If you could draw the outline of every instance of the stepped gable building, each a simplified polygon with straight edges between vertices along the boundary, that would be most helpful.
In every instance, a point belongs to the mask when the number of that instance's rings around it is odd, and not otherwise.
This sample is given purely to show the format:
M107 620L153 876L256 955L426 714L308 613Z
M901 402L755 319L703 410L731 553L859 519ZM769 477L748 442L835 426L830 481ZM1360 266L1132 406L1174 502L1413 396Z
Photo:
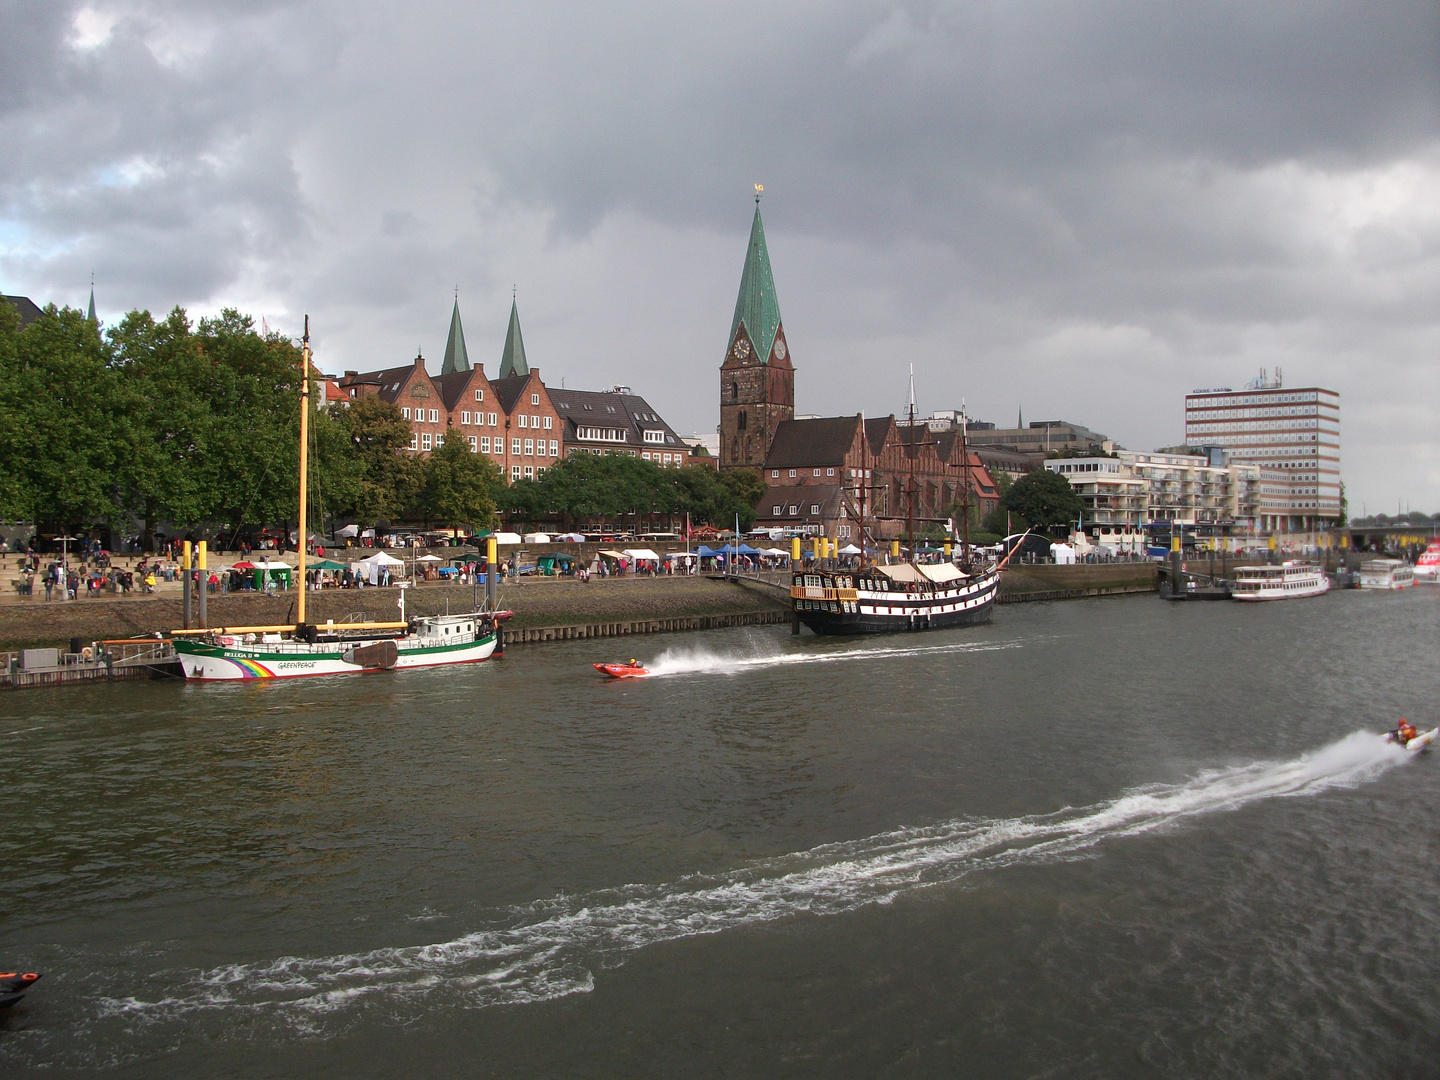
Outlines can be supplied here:
M794 374L773 279L757 194L756 207L725 359L721 368L720 466L761 468L781 422L794 417Z
M408 450L426 453L434 448L437 437L442 443L448 426L448 410L435 382L427 372L423 355L417 354L412 363L406 366L365 373L346 371L340 381L341 388L350 399L374 395L399 407L403 416L412 423L412 437Z
M563 423L540 376L540 369L527 367L525 373L497 379L493 384L497 404L506 416L502 466L510 480L533 478L558 461L561 455L561 433Z
M972 449L966 469L957 433L932 433L925 426L900 427L893 416L865 419L861 416L795 418L794 371L778 304L757 196L755 213L726 354L720 370L720 468L757 468L768 487L756 506L757 526L857 540L862 508L872 538L899 536L912 509L908 503L913 465L913 515L917 523L943 521L959 498L968 476L972 502L983 516L999 501L993 480Z
M539 368L527 363L516 303L512 308L497 379L488 379L483 366L470 364L457 301L452 316L441 375L429 375L422 355L406 366L365 373L348 370L338 382L338 392L346 401L373 394L397 406L413 427L408 451L422 455L442 446L448 438L463 438L473 451L490 456L508 480L538 477L569 452L625 453L668 467L687 463L690 449L648 403L622 386L611 392L552 391L544 385Z

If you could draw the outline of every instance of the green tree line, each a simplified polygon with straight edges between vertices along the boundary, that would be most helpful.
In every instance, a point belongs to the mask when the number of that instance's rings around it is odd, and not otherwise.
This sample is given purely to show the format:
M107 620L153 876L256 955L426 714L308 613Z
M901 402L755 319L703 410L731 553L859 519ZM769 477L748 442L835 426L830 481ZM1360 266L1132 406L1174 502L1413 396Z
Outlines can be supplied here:
M79 311L51 306L23 330L13 306L0 302L0 519L35 522L46 533L104 524L121 531L140 521L147 544L157 526L216 533L246 525L286 525L298 519L298 434L301 362L297 345L277 333L260 334L251 318L231 309L193 323L180 307L158 322L149 312L134 311L104 331ZM311 412L309 521L317 532L339 517L369 526L407 521L481 529L498 525L497 507L519 522L559 521L570 526L590 517L690 515L693 522L750 526L762 483L753 473L722 477L706 467L668 469L634 458L581 455L562 461L539 479L506 484L497 465L455 438L423 459L405 452L412 429L397 407L371 395L341 406Z

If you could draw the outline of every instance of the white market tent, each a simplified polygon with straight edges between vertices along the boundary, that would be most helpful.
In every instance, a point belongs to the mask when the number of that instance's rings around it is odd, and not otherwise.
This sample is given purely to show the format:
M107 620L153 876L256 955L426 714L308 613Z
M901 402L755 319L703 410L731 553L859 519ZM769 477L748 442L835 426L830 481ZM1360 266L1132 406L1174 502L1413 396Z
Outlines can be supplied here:
M512 532L497 532L493 534L493 538L498 545L517 545L524 542L520 534Z
M623 553L626 556L637 561L652 561L656 562L660 561L660 556L651 549L643 548L637 549L625 549Z
M551 542L551 538L549 534L536 532L524 535L523 542L529 544L547 544Z
M442 561L439 557L432 554L427 554L423 556L417 557L416 562L438 562Z
M852 543L847 545L839 550L839 554L844 555L858 555L863 553L860 548Z
M382 551L366 559L350 563L350 570L366 580L371 584L378 584L382 567L401 567L405 565L403 560L391 556Z

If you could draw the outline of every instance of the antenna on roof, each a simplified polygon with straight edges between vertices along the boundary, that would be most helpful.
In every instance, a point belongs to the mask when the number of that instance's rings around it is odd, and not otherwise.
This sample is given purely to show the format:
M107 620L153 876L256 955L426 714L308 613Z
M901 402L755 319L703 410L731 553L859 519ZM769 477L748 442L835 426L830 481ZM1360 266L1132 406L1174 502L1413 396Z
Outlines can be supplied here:
M915 404L914 381L914 371L913 362L909 366L910 381L909 390L910 388L909 403L912 410Z

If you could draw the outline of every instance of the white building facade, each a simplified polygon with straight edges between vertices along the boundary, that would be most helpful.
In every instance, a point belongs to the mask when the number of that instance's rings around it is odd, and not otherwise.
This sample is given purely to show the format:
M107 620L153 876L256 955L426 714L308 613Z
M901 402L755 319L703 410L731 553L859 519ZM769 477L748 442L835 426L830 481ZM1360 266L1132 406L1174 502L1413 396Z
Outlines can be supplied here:
M1259 527L1264 532L1310 532L1339 516L1341 503L1340 454L1340 394L1320 387L1284 388L1278 370L1273 380L1263 375L1239 392L1226 388L1198 390L1186 396L1186 443L1193 447L1220 447L1230 462L1254 464L1265 468L1265 505Z
M1066 477L1085 506L1085 528L1102 540L1116 531L1126 534L1141 532L1146 526L1166 521L1172 527L1200 527L1212 535L1253 536L1264 530L1263 523L1280 512L1282 499L1278 493L1290 491L1283 473L1251 463L1236 462L1219 463L1204 455L1135 452L1120 450L1113 455L1045 460L1045 468Z

